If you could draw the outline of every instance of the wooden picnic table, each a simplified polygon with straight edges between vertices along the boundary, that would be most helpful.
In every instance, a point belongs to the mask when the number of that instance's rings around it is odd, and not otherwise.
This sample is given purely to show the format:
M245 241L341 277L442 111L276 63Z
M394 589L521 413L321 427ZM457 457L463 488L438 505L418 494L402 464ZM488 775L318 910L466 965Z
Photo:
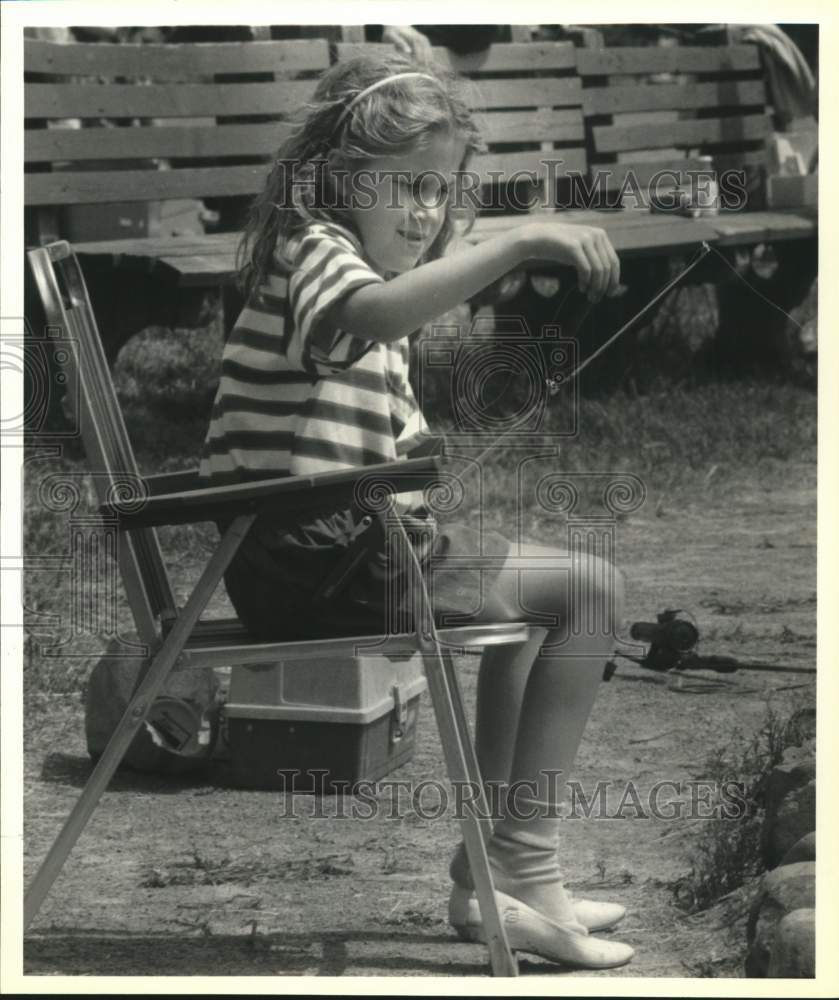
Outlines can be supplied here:
M632 210L606 211L577 210L558 213L545 213L544 219L597 226L605 229L619 254L629 257L661 255L687 249L704 241L716 246L743 245L813 236L817 235L817 217L815 209L746 212L722 212L717 216L693 218ZM182 287L215 286L232 283L236 274L235 257L240 233L230 232L218 234L190 235L182 237L127 239L77 243L74 248L80 256L108 256L117 267L161 268ZM522 217L500 216L480 219L467 239L472 242L479 242L524 223L538 220L540 215Z

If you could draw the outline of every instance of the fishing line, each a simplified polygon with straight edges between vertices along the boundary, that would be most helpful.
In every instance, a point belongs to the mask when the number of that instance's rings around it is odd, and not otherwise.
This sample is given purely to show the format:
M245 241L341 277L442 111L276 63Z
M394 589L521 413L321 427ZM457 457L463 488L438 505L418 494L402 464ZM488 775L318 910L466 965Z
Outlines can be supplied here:
M578 365L569 376L559 379L555 376L547 378L547 386L551 395L555 395L562 383L572 381L593 361L643 317L702 260L712 249L704 240L696 257L673 278L668 281L653 297L606 341ZM492 441L473 461L480 464L490 454L515 430L517 425L513 424ZM593 304L589 302L576 323L577 330L581 326ZM567 300L567 294L560 306Z
M652 308L710 253L714 253L737 277L742 283L761 299L796 325L800 329L804 329L788 312L765 295L745 278L718 249L703 240L695 258L673 278L666 282L658 292L636 313L599 347L586 358L567 376L548 376L547 387L551 396L555 395L564 383L570 382L581 374L586 368L641 319L649 313ZM492 441L473 461L479 463L485 460L516 428L517 424L513 424ZM588 302L575 318L571 334L576 335L595 303ZM554 324L573 290L573 285L561 300L554 314ZM510 378L508 382L493 402L497 402L509 386Z
M674 287L713 249L708 243L703 241L701 248L694 260L688 264L685 268L669 281L634 315L614 334L578 365L576 369L567 377L567 381L573 380L593 361L646 314ZM549 380L549 388L552 382L557 383L558 389L558 380Z
M798 329L802 330L803 326L787 312L761 292L747 280L727 258L724 254L714 247L709 247L710 250L716 254L747 288L769 305L788 318Z

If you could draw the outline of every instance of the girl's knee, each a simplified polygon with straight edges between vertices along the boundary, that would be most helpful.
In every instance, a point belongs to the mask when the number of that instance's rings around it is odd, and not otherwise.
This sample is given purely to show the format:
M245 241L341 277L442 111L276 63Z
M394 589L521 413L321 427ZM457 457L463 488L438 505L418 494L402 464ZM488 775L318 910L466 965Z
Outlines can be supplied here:
M622 621L625 597L625 583L623 574L614 564L588 552L572 557L569 553L543 548L534 548L523 553L528 556L539 556L539 562L535 561L523 587L527 600L535 610L557 613L571 621L586 615L591 623L598 622L610 632L615 631Z

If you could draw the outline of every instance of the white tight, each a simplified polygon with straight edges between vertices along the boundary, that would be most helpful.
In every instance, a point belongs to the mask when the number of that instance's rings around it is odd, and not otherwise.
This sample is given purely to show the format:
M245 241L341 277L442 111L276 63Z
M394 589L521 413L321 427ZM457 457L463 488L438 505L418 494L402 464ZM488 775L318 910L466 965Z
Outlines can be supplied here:
M537 781L536 799L550 802L556 785L541 773L559 770L567 777L572 766L602 677L604 663L614 649L614 632L623 618L623 578L616 568L595 557L585 556L572 561L566 553L540 546L521 546L518 555L509 557L490 599L558 618L556 628L534 628L529 642L520 645L487 647L482 658L478 682L476 738L479 763L485 781ZM539 655L544 644L546 655Z

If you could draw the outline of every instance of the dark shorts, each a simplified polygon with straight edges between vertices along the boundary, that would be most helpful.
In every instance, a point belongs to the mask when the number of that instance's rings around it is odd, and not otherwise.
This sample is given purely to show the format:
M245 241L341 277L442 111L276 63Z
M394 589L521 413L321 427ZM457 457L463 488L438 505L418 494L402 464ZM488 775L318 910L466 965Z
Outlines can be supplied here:
M354 523L351 511L343 510L312 518L306 524L290 527L263 516L257 519L225 574L226 589L240 619L252 634L266 640L298 640L333 636L405 633L414 628L405 572L382 577L382 567L389 565L385 529L376 522L370 530L379 533L369 557L358 567L342 590L323 605L313 604L314 593L346 553ZM502 621L518 621L527 618L511 609L499 609L492 599L494 583L512 544L496 530L480 530L462 523L439 525L431 522L425 545L416 545L438 627L444 627Z

